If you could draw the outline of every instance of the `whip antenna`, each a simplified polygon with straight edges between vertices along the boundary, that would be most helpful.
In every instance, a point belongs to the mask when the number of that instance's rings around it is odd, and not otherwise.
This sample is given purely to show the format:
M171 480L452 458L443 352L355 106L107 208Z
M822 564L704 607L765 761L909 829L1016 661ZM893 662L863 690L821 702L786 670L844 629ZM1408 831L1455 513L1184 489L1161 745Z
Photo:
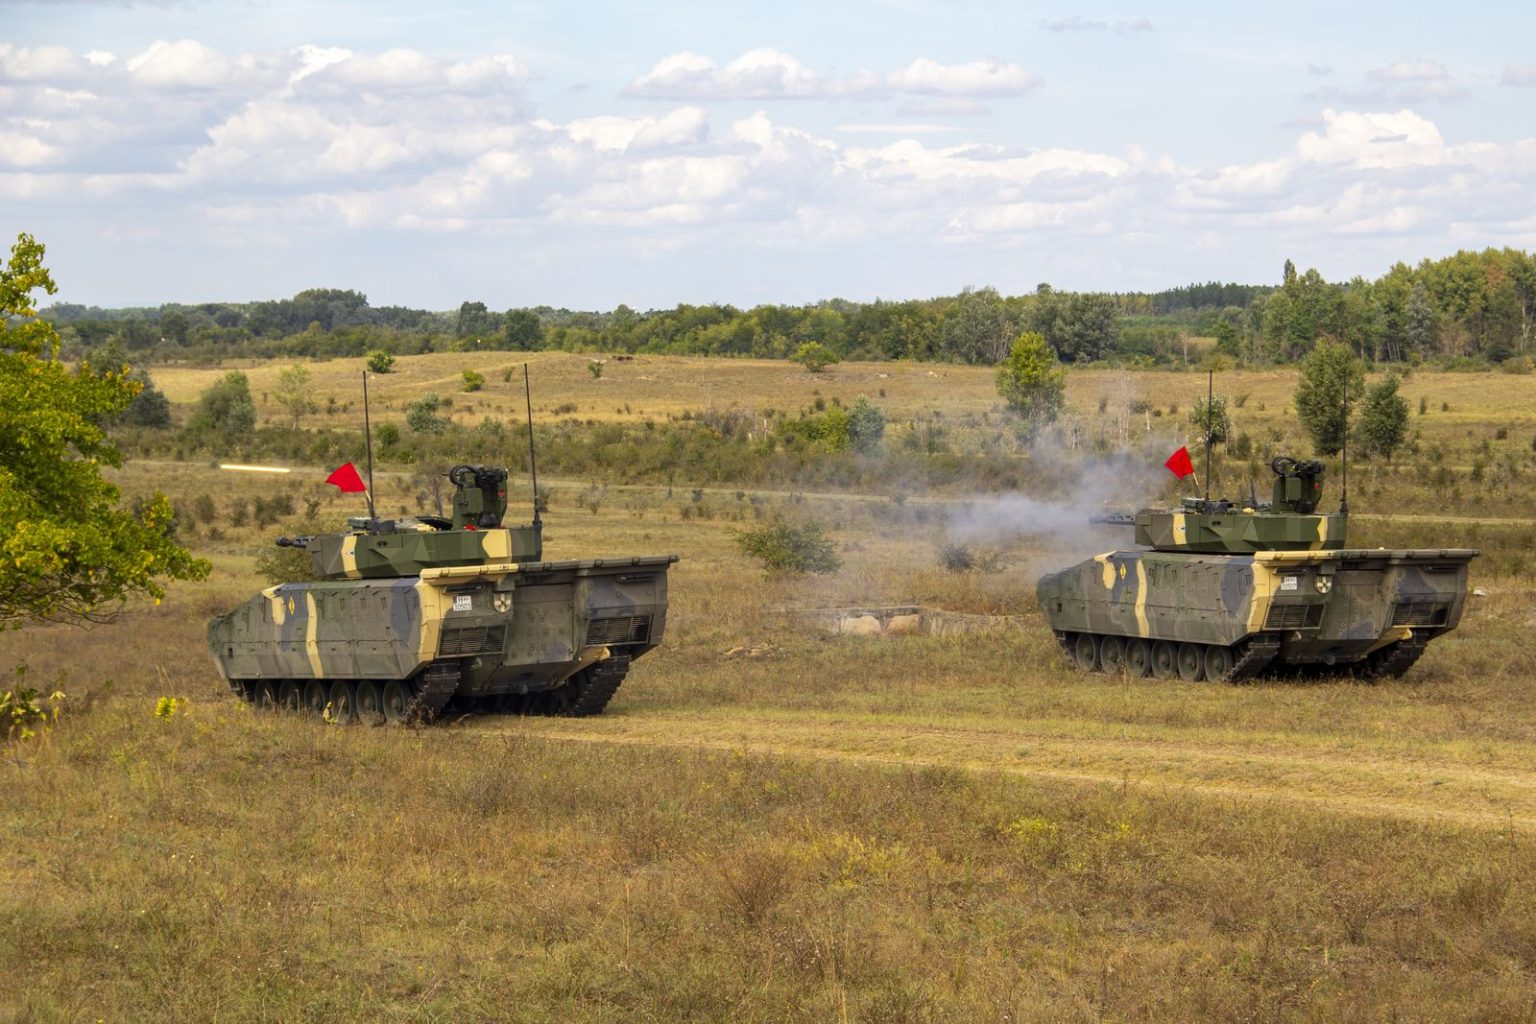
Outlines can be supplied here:
M373 471L373 452L371 440L371 424L369 412L368 383L368 375L366 370L362 372L365 421L365 438L367 462L367 489L366 493L369 510L370 520L376 522L377 518L375 510L373 490L374 486Z
M533 524L535 528L541 528L540 506L537 483L536 458L534 432L531 408L531 391L528 364L524 363L525 385L525 399L529 433L530 467L533 495Z
M1341 461L1342 465L1341 480L1341 493L1340 514L1348 515L1347 491L1348 465L1347 445L1348 441L1350 409L1349 402L1349 393L1350 371L1353 367L1351 362L1344 375L1343 388L1343 407L1342 411L1343 425L1343 435L1341 449Z
M1212 448L1213 381L1215 371L1211 370L1208 374L1208 389L1205 446L1206 463L1205 500L1209 501Z

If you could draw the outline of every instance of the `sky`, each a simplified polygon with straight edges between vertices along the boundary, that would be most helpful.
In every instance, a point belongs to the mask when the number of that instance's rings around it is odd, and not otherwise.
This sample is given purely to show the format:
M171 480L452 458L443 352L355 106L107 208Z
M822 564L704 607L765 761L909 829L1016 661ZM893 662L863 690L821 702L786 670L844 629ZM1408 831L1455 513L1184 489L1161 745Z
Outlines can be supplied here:
M1523 3L1055 4L889 0L734 2L479 0L0 0L0 234L30 233L45 244L60 301L109 306L275 299L312 287L357 289L375 305L607 308L925 298L988 285L1010 295L1036 289L1147 291L1212 280L1277 284L1285 259L1337 281L1467 249L1536 246L1536 4Z

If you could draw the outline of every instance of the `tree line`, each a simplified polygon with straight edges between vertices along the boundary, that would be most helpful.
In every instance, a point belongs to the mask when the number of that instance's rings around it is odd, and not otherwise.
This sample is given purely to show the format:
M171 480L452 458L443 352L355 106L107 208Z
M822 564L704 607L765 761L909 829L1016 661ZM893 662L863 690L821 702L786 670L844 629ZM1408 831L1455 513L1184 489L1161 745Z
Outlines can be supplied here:
M1486 365L1530 357L1536 313L1536 256L1510 248L1460 252L1445 259L1396 264L1377 280L1326 281L1314 268L1301 273L1286 260L1277 286L1204 283L1153 293L1062 292L1043 284L1027 294L1004 295L991 286L929 299L859 302L835 299L799 306L765 304L743 310L728 304L689 304L641 312L622 304L607 313L538 307L494 311L481 301L465 301L457 310L436 312L396 306L374 307L360 291L315 288L282 300L241 304L164 305L153 309L109 309L57 303L43 312L74 356L88 355L109 344L119 346L139 362L166 360L215 361L227 357L354 357L377 351L399 354L452 350L544 350L787 358L809 342L821 345L837 360L915 360L997 365L1021 332L1039 333L1062 363L1116 362L1133 366L1183 365L1209 354L1194 338L1214 338L1217 351L1244 364L1282 364L1303 360L1322 338L1345 344L1357 355L1376 362L1446 361Z

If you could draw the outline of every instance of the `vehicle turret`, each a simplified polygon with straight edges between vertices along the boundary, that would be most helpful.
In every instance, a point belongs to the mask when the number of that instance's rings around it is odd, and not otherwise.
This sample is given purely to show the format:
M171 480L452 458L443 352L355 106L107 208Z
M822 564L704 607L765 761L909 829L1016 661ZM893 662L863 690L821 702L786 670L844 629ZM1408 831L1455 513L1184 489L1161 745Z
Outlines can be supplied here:
M536 515L533 524L508 528L501 525L507 508L506 469L463 464L452 467L447 476L454 487L451 517L428 515L387 519L360 516L348 518L349 532L277 540L279 546L303 547L309 553L314 577L333 580L416 576L426 569L450 567L536 562L542 558L542 528Z
M1270 503L1185 497L1177 508L1143 509L1134 515L1135 543L1164 552L1247 553L1262 551L1334 550L1345 546L1348 513L1317 513L1325 467L1317 461L1300 461L1281 455L1270 463L1275 476ZM1124 517L1104 517L1101 521L1125 523Z

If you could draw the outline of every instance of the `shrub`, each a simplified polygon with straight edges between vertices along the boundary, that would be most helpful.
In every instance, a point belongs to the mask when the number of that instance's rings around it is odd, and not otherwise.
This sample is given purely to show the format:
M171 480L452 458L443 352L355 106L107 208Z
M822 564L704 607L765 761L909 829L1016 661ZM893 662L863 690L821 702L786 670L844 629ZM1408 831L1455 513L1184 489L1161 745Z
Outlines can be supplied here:
M978 571L988 573L1000 572L1003 567L1002 553L996 550L975 547L962 543L952 541L941 546L939 550L939 565L952 572Z
M841 565L832 540L825 535L820 524L811 520L796 525L778 519L761 527L736 533L738 546L745 555L757 559L767 572L827 574L835 573Z
M471 369L466 369L462 371L463 384L462 389L465 392L475 392L481 390L485 384L485 379L483 375Z
M949 543L940 547L938 556L939 564L944 568L952 572L958 572L969 571L975 567L975 555L968 546L958 543Z
M33 737L38 730L50 728L57 720L65 694L55 690L44 702L35 689L19 685L19 681L25 676L26 668L24 664L16 668L18 685L14 688L0 693L0 740L25 740Z
M864 396L860 396L853 404L848 413L847 430L848 442L854 450L863 454L869 454L877 448L884 434L886 423L884 414Z
M588 364L588 369L591 375L595 379L601 379L604 369L604 362L601 360L590 360Z
M396 358L391 354L382 350L377 350L369 353L367 364L368 369L375 374L387 374L391 372Z
M407 407L406 418L408 427L414 432L421 434L443 434L447 427L447 422L437 417L436 412L445 403L436 392L427 392Z
M579 495L577 499L578 506L585 508L594 516L598 513L606 497L606 488L598 484L592 484Z
M192 515L198 521L205 524L212 523L217 514L216 506L214 500L210 495L204 493L198 495L194 500L192 506Z
M823 372L825 368L838 362L838 358L830 349L818 342L811 341L801 344L789 359L803 366L810 372L815 373Z

